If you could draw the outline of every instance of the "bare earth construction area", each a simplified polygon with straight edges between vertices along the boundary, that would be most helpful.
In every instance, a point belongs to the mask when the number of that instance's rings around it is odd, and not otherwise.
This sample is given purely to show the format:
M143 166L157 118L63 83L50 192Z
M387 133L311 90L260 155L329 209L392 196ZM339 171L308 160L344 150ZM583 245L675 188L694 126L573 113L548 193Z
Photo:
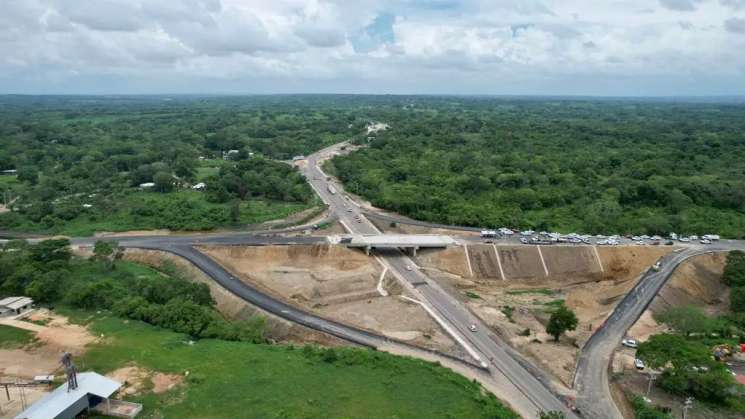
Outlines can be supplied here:
M504 339L559 380L563 386L570 387L579 349L623 297L636 283L641 273L661 257L674 249L666 247L621 246L617 247L521 246L503 246L488 244L473 244L466 247L452 247L445 250L425 250L418 253L417 262L431 277L460 294L466 304ZM570 332L557 343L544 331L552 309L563 303L575 312L579 321L576 331Z
M420 346L454 354L461 352L446 333L437 325L419 305L403 298L406 294L395 278L385 271L375 258L366 256L363 252L332 245L310 245L306 246L202 246L199 250L210 256L247 283L285 301L327 318L372 331L396 339Z

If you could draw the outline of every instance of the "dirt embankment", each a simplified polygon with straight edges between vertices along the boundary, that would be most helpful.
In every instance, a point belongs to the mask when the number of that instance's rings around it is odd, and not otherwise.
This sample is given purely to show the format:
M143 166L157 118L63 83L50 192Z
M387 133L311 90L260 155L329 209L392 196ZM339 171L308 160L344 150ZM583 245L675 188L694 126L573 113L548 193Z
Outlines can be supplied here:
M552 374L564 385L570 386L579 349L620 300L635 284L641 273L672 248L665 247L620 246L616 247L562 246L508 246L480 244L468 246L467 253L464 247L454 247L444 250L420 250L417 260L434 278L460 293L467 305L508 342ZM551 310L562 302L577 314L579 322L577 329L566 334L558 344L544 332Z
M666 330L666 326L656 322L654 316L673 306L693 305L702 308L708 315L719 315L729 311L729 296L730 288L723 283L721 279L726 260L726 254L722 253L698 255L686 261L679 266L640 318L629 331L628 335L640 341L645 341L652 335Z
M200 249L247 283L273 296L322 316L422 346L445 351L456 351L455 345L419 305L400 298L403 290L389 272L381 279L384 270L377 261L361 252L340 246L322 245L306 246L256 246L204 247Z
M227 318L233 320L245 320L253 316L259 315L267 318L267 334L270 339L277 341L297 343L313 343L323 345L348 345L349 343L332 336L287 321L249 304L218 284L196 267L184 259L166 252L150 250L126 249L124 259L148 265L161 270L164 263L168 263L179 271L183 277L196 282L208 284L212 296L216 303L216 308Z

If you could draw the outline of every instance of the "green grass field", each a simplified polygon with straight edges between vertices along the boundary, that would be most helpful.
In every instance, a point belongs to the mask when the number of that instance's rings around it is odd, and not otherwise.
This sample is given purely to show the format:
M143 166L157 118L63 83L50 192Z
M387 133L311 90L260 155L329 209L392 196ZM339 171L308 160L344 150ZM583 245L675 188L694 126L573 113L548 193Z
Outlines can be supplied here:
M34 333L29 331L8 326L0 325L0 349L14 349L22 347L35 341Z
M323 349L311 350L278 345L261 345L213 340L203 340L190 344L188 337L141 323L98 315L91 325L94 334L104 334L107 338L105 343L93 345L83 357L77 360L80 370L94 370L104 373L132 363L154 371L189 375L182 386L160 395L149 393L134 398L146 407L140 417L191 418L484 418L517 418L515 414L504 407L492 396L483 394L480 386L449 370L427 362L361 349L336 348L334 361L323 355ZM85 315L79 312L72 317L79 320Z

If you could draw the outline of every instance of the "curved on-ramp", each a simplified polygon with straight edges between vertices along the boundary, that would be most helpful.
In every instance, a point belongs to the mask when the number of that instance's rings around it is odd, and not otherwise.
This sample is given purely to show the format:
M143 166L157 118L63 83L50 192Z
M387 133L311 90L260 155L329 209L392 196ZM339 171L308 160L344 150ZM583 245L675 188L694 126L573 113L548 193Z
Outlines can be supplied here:
M599 329L591 336L582 349L575 372L574 387L578 394L577 404L585 418L622 419L622 414L614 402L610 389L610 382L608 376L609 365L614 352L630 327L636 322L680 264L692 257L708 253L730 251L742 246L733 243L709 248L691 248L667 255L661 261L662 268L656 272L651 269L645 273L634 287L621 301Z

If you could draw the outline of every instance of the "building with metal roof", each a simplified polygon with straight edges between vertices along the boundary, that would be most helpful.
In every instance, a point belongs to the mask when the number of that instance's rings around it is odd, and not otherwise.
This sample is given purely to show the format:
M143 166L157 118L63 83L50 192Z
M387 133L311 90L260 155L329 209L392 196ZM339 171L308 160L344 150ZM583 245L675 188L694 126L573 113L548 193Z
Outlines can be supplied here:
M28 297L18 296L16 297L7 297L1 300L0 301L0 316L5 315L17 315L33 307L33 300Z
M110 416L128 418L134 418L143 407L139 404L110 399L111 395L115 393L123 384L94 372L77 373L77 388L70 389L67 384L63 384L39 400L24 411L17 415L14 419L72 419L83 412L92 410Z

